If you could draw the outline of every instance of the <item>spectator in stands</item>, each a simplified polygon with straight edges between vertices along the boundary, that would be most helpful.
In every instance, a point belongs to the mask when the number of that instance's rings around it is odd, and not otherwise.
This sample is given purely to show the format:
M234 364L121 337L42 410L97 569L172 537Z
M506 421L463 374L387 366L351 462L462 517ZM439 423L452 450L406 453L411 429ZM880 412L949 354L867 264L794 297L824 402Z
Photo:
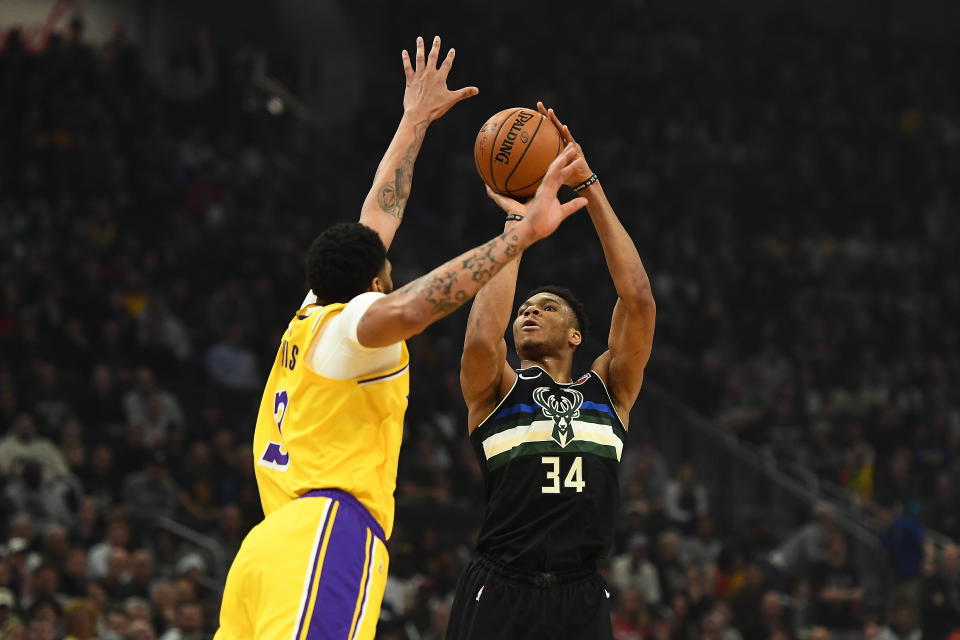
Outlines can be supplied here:
M145 599L150 599L151 587L155 575L153 557L149 551L141 548L136 550L130 555L129 578L128 588L131 595Z
M128 477L123 490L124 500L131 518L142 523L162 517L169 517L173 515L177 505L177 489L170 476L168 457L161 451L154 451L149 458L145 469Z
M913 605L909 601L897 600L891 604L887 625L876 630L875 640L920 640L924 637L916 622ZM864 640L870 640L867 627L864 631ZM945 636L931 636L935 637L947 637Z
M733 612L734 625L740 630L745 633L747 629L754 629L759 627L761 623L761 608L763 596L767 592L765 575L762 567L757 562L751 562L746 565L743 584L733 597L730 604Z
M924 560L925 532L913 513L909 511L897 514L893 511L876 505L873 510L881 527L880 540L886 550L895 579L902 585L909 585L909 589L915 592L916 580L920 576Z
M932 498L928 498L919 515L919 520L936 531L952 539L960 539L960 498L957 494L952 476L948 473L941 473L936 476L934 494Z
M162 632L171 627L175 624L176 616L176 593L174 585L168 580L161 579L154 582L151 589L150 600L151 609L153 613L152 620L152 624L155 629Z
M701 567L694 565L687 565L685 575L685 589L684 593L690 618L698 623L712 610L714 603L713 595L707 584L707 577Z
M63 618L63 626L67 633L67 640L95 640L97 636L97 621L99 614L95 604L90 599L75 599L68 602L64 609Z
M861 627L862 623L859 617L858 611L863 595L859 572L848 559L846 541L842 533L837 532L830 536L826 560L814 565L811 570L811 588L814 595L816 621L820 625L832 630L847 630Z
M949 544L940 551L939 564L935 570L931 567L929 574L923 577L920 592L920 612L922 634L924 638L945 638L955 629L960 627L960 547L954 544Z
M614 640L642 640L646 617L645 609L656 605L646 602L638 590L632 587L628 587L618 591L615 597L615 604L611 613L611 618Z
M45 438L37 436L36 424L31 413L21 413L15 417L11 433L0 441L0 474L11 475L19 466L28 461L38 464L40 468L50 474L64 474L68 472L68 466L61 453L54 443Z
M130 584L130 555L127 550L121 547L112 547L107 557L106 573L99 583L105 592L111 605L119 604L134 594Z
M161 636L159 640L203 640L207 637L203 633L203 609L197 602L188 601L179 603L176 608L176 620L174 626L169 629Z
M706 488L696 480L694 465L690 463L685 463L679 466L676 478L667 483L665 489L665 512L671 524L688 534L694 533L696 520L708 515L708 508Z
M144 447L154 448L163 446L171 436L173 431L181 429L184 425L183 413L179 402L174 395L157 387L153 372L148 367L141 367L136 374L136 387L128 392L124 397L124 407L128 429L137 434L135 441L140 443Z
M916 512L918 493L918 477L911 472L912 464L910 451L905 447L901 447L894 452L889 462L888 468L877 479L875 498L878 503L899 512Z
M61 586L62 592L67 596L71 598L76 598L85 596L87 591L87 574L88 570L87 557L87 550L81 547L71 547L68 552L66 562L62 571Z
M767 590L761 599L760 612L756 626L744 629L743 636L745 640L765 640L780 635L788 638L793 637L785 620L782 595L774 590Z
M129 622L125 612L120 607L110 607L102 617L104 621L100 637L100 640L125 640Z
M88 576L93 579L99 579L105 577L107 573L108 558L112 549L128 549L130 544L130 530L128 522L121 516L114 516L107 525L105 537L91 547L88 553Z
M156 640L157 638L155 631L148 621L141 620L135 620L130 622L127 628L127 640Z
M645 605L651 607L660 603L661 599L660 581L657 569L648 557L648 538L643 534L637 533L632 536L629 542L627 552L616 556L612 559L611 566L612 583L621 592L630 589L635 590Z
M5 497L13 512L28 514L37 527L44 528L55 525L71 525L73 516L70 504L77 498L65 476L46 474L38 461L34 459L24 459L17 473L6 485Z
M117 433L119 428L125 423L125 417L121 402L122 395L117 384L113 370L107 365L102 363L95 366L92 371L86 392L78 398L78 412L85 423L97 429L110 433Z
M206 360L207 372L213 380L227 389L234 391L251 391L259 389L262 385L262 372L257 362L256 355L245 343L245 333L242 325L236 323L231 325L220 341L210 347L206 354Z
M825 561L828 555L829 540L836 531L834 508L828 503L819 503L814 510L814 520L792 535L770 554L769 561L773 567L786 575L807 577L813 566Z
M714 534L714 526L713 519L708 514L697 518L694 535L686 537L682 544L682 556L685 565L697 565L703 571L713 571L716 567L720 555L723 549L723 544Z
M673 596L684 592L686 584L685 568L680 555L680 536L675 530L669 530L661 533L657 543L657 555L654 562L659 577L661 598L663 602L671 606Z
M173 366L178 362L184 362L191 354L191 346L187 330L183 322L172 312L164 299L160 296L151 296L143 310L137 317L138 329L138 339L142 348L158 352L159 358L166 358L168 353L174 361Z

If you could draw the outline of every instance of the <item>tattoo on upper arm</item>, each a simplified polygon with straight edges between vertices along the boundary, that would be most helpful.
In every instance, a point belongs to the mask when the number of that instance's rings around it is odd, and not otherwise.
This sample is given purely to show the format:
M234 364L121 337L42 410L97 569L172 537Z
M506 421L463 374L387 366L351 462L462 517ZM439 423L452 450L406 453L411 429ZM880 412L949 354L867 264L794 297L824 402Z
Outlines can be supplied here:
M423 141L429 120L424 120L414 125L414 140L407 149L399 166L394 171L394 177L393 181L386 183L377 195L378 204L384 212L398 220L402 219L406 204L409 197L415 160Z

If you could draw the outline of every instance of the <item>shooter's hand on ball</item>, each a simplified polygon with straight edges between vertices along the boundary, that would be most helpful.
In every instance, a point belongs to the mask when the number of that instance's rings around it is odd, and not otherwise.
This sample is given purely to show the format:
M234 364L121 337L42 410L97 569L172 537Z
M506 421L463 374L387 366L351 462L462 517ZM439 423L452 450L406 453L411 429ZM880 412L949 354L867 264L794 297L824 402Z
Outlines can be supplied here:
M586 163L581 146L576 142L567 126L562 124L552 108L546 108L542 101L537 101L537 107L538 111L550 120L558 130L563 144L573 144L583 163L577 170L570 174L564 184L573 187L583 183L590 178L593 172Z
M579 197L561 204L556 196L561 185L569 183L570 176L578 174L587 166L573 145L567 145L563 152L552 162L534 197L526 203L522 203L510 197L498 194L487 187L488 196L509 215L523 216L521 221L530 226L538 240L550 235L565 218L585 206L587 202L586 198Z
M410 56L405 49L402 53L402 60L406 78L406 87L403 100L404 109L407 114L413 112L431 121L438 119L457 102L477 94L478 88L471 86L452 91L447 88L447 78L452 66L456 50L451 48L438 68L437 64L441 43L440 37L436 35L426 61L424 57L424 42L422 37L417 38L415 66L411 64Z

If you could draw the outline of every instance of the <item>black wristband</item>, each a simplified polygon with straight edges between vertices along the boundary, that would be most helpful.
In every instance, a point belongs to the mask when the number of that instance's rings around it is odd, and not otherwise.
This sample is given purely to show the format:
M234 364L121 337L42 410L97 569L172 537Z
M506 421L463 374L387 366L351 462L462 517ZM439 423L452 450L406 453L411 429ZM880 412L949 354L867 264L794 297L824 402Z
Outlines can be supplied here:
M525 217L518 214L507 214L506 217L506 221L519 221L525 219L523 218Z
M595 183L598 179L597 174L593 173L590 177L580 184L574 187L573 186L573 190L578 193Z

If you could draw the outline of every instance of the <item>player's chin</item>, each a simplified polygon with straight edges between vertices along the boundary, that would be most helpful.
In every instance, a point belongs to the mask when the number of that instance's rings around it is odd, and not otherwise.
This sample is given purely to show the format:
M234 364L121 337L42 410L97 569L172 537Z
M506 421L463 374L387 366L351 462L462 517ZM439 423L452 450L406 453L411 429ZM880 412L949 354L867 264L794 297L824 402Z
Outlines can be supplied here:
M524 359L532 359L537 357L545 351L546 341L539 337L522 333L515 338L515 344L519 356Z

